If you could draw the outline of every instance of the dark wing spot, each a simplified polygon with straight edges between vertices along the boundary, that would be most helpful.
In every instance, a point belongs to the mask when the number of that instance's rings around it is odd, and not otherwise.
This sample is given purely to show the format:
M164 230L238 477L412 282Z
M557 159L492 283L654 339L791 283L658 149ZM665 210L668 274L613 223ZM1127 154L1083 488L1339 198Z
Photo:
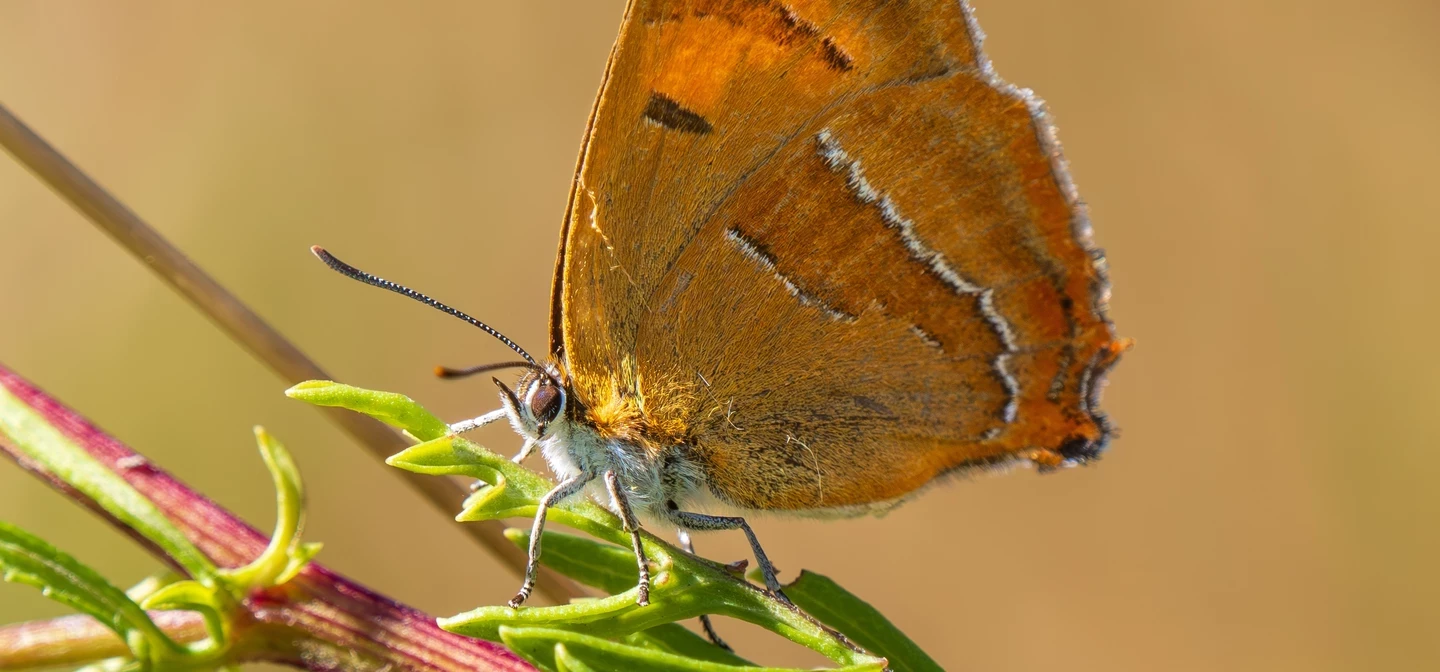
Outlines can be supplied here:
M857 395L853 397L854 402L860 407L880 415L889 417L894 415L893 411L883 404L871 398Z
M642 116L650 121L672 130L702 135L711 133L714 127L702 116L681 106L677 101L657 92L652 93Z
M1103 438L1097 441L1091 441L1081 437L1072 437L1059 447L1056 451L1069 462L1081 464L1097 459L1105 446L1105 442Z
M821 41L820 54L830 68L842 72L850 72L853 68L853 58L835 43L831 37L827 36Z
M843 73L853 70L853 58L830 37L824 35L815 23L802 17L781 0L691 0L689 9L683 10L648 7L642 19L647 26L656 26L689 18L719 20L737 29L761 36L784 48L805 47L814 49L814 54L832 70Z

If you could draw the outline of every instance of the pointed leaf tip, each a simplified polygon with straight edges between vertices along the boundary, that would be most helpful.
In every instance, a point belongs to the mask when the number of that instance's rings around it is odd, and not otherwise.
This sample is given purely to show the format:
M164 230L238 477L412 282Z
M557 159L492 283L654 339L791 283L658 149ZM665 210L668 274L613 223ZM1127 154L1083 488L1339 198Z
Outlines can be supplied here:
M827 625L839 631L872 653L889 658L889 668L898 672L925 672L942 670L939 664L931 658L912 640L892 624L876 609L826 576L803 569L797 579L785 586L785 592L801 608Z
M388 424L406 431L424 440L430 440L446 435L450 427L407 396L395 393L381 392L328 381L305 381L286 390L286 396L316 405L343 408L368 415Z
M315 393L339 384L326 380L307 380L294 385L284 391L285 395L292 398L303 398L303 395Z
M282 584L301 570L319 549L319 544L302 544L300 540L305 518L305 493L299 470L287 449L261 426L255 426L254 430L258 447L276 489L277 521L269 544L259 557L245 566L223 572L230 586L238 592Z

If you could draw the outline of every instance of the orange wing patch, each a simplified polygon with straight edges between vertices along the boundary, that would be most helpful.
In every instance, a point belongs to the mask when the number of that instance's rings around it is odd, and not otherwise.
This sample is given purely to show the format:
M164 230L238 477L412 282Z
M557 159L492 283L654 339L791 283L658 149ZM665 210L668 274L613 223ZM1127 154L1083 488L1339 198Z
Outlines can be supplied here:
M603 432L648 446L684 445L701 461L718 496L738 506L785 510L858 509L903 497L951 470L1029 459L1047 465L1088 459L1102 447L1108 428L1094 404L1103 374L1120 350L1104 312L1103 261L1088 246L1088 227L1037 102L992 77L964 3L948 0L899 2L835 0L634 0L629 11L581 158L580 179L598 197L599 229L581 225L591 206L574 196L564 235L552 318L555 350Z

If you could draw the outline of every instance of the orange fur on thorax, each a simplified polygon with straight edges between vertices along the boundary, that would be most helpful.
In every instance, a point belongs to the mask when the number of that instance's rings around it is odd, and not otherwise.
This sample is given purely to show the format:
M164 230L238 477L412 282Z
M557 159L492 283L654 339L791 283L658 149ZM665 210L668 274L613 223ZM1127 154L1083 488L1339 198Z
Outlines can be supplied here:
M598 379L582 380L588 376L577 376L576 389L581 395L585 406L584 419L602 438L619 440L640 447L650 456L657 456L668 447L690 444L693 440L691 419L696 410L697 399L692 386L665 378L658 381L647 380L636 370L633 360L626 359L616 376L602 376Z

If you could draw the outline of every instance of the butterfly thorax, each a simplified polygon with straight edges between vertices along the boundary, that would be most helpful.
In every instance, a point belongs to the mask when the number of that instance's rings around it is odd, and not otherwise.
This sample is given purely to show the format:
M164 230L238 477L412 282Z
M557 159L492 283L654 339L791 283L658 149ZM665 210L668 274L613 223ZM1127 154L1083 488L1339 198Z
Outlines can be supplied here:
M582 474L597 476L613 470L634 508L642 515L653 520L662 519L664 507L687 502L703 487L703 470L695 459L684 404L690 397L683 390L669 386L652 389L657 393L647 397L637 379L631 387L619 382L603 386L587 385L585 379L572 376L561 366L552 362L542 370L528 370L517 382L514 396L501 395L515 432L538 445L551 470L561 479Z

